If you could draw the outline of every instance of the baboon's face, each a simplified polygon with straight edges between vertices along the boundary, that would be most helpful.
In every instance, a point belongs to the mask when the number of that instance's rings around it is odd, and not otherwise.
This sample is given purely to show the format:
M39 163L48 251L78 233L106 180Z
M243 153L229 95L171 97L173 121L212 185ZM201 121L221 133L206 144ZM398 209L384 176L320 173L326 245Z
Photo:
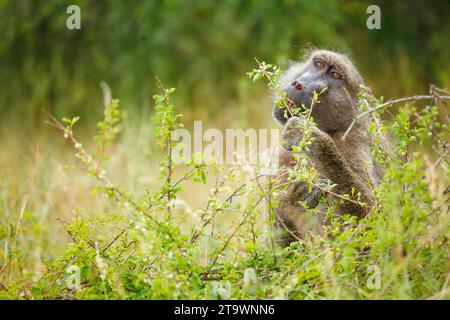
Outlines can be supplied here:
M314 91L319 93L325 90L319 97L319 101L314 104L311 114L319 128L325 131L336 131L345 130L351 122L356 114L357 92L361 82L360 77L356 70L349 60L344 56L333 52L320 50L313 53L305 62L295 63L291 65L281 78L282 88L296 107L303 110L311 108ZM285 124L290 115L283 110L275 106L273 115L281 124Z

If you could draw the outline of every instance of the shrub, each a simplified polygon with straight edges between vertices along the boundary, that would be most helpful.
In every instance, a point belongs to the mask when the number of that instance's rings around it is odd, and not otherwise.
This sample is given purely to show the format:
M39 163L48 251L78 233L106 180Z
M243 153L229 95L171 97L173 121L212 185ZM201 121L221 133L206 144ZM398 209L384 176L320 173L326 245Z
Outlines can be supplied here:
M325 237L312 234L308 237L285 248L276 247L273 240L274 209L277 204L274 197L282 187L271 177L236 166L223 166L201 159L201 155L194 155L192 161L181 168L174 164L172 150L181 146L174 133L181 125L181 117L169 101L175 89L167 89L158 81L160 94L153 97L156 105L153 120L157 142L164 153L159 166L160 185L141 196L128 192L110 179L103 165L108 160L105 152L120 134L120 116L119 101L111 99L108 88L104 85L105 103L104 120L98 123L97 150L90 153L76 137L74 131L78 118L58 120L50 116L53 123L73 145L76 155L89 175L97 181L98 189L110 199L111 209L90 219L84 218L75 211L72 220L62 222L72 241L62 255L55 259L39 279L32 281L29 275L13 278L2 284L1 298L46 299L311 299L334 298L354 299L393 298L449 298L448 202L443 191L448 183L448 123L440 121L445 104L442 97L445 93L434 87L432 94L386 102L374 98L366 89L361 96L362 116L370 117L369 131L374 137L373 156L386 167L385 177L375 189L377 200L369 215L360 221L350 215L334 216L332 206L326 216L328 224ZM187 181L205 184L215 178L204 207L191 210L179 206L179 193ZM266 77L272 90L277 90L279 69L261 62L258 68L248 74L255 80ZM300 168L290 173L292 179L303 179L314 185L317 172L305 167L299 151ZM6 262L0 272L3 276L11 269L14 239L18 229L8 232L10 246ZM388 113L388 107L399 103L405 103L390 121L379 120ZM239 212L238 218L230 221L224 231L219 226L226 214ZM306 129L315 123L306 115L301 115ZM414 104L420 100L433 101L421 109ZM309 138L306 134L298 149L307 147ZM386 149L385 136L391 136L391 149ZM438 154L433 163L427 146ZM174 173L182 169L181 178L176 181ZM186 219L195 223L186 228ZM332 189L331 185L322 187Z

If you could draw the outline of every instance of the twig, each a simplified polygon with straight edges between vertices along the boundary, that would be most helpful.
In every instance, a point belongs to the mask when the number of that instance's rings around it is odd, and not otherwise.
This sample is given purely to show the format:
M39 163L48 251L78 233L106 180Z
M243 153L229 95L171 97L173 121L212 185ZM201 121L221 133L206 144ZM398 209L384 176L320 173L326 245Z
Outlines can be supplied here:
M434 166L435 168L439 166L439 165L446 157L449 153L450 149L447 145L445 145L446 149L443 154L439 155L438 159L435 161Z
M175 183L170 187L173 189L182 182L188 179L194 171L196 168L197 167L193 167L186 173ZM148 212L152 212L160 208L162 205L154 207L150 204L147 206L147 210L151 210ZM160 200L166 196L168 194L162 194L156 199L159 200Z
M269 215L271 210L274 211L276 221L280 222L283 227L293 238L302 243L304 242L304 241L291 231L277 212L272 208L271 203L270 197L267 196L262 187L257 177L255 177L257 182L257 184L263 194L264 198L265 197L269 204ZM275 248L274 242L273 240L273 236L271 236L271 242L272 248ZM271 186L270 189L268 190L271 190ZM286 183L289 184L291 183Z
M399 103L411 101L423 100L432 99L436 98L436 95L416 95L414 96L401 98L389 101L381 104L376 107L370 109L363 112L356 117L351 123L345 132L341 139L341 140L345 140L345 139L356 123L362 118L370 114L387 106L390 106L394 104ZM450 100L450 96L439 96L439 99L446 100Z
M94 172L94 177L110 190L115 197L120 203L124 202L130 205L138 212L142 213L147 217L161 229L165 229L169 237L174 240L175 238L172 233L167 230L158 220L149 214L140 206L133 200L119 189L103 174L98 173ZM81 145L75 137L72 131L67 132L67 137L71 143L75 146L78 152L81 153L82 157L88 159L93 167L96 168L96 162L90 154L89 154L82 148L76 147ZM44 109L43 111L51 120L55 127L64 132L66 132L64 125L48 112ZM175 242L180 250L181 247L177 240Z
M229 176L236 170L233 166L224 176L220 183L217 184L217 185L210 193L208 202L204 210L205 214L208 212L210 206L214 199L214 198L219 190L225 183ZM214 215L203 221L201 219L195 228L193 232L189 241L189 245L195 242L199 236L200 235L200 231L206 227L212 220L214 216ZM227 203L227 200L223 201Z
M65 227L64 228L71 238L74 243L78 243L78 241L74 235ZM66 225L70 225L70 223L58 217L53 217L53 219L54 219L61 222Z
M234 196L235 197L238 194L239 190L240 190L246 186L251 182L258 179L259 178L265 176L265 174L260 174L248 180L244 183L242 184L231 193L225 200L225 202L230 202L230 205Z
M102 252L104 252L110 248L119 238L130 230L130 229L134 224L134 222L133 222L126 226L124 230L123 230L110 241L111 242L102 249Z
M220 256L227 247L232 238L236 235L237 231L239 230L256 207L257 207L264 197L265 196L263 196L259 198L249 210L238 225L234 230L230 236L228 237L223 246L216 255L212 262L211 261L210 266L214 265L217 261Z
M174 127L169 127L170 133L167 138L167 160L168 158L167 167L167 172L166 183L167 185L171 185L171 183L173 172L172 146L172 134L170 134L174 131ZM163 102L166 107L170 106L169 105L169 97L167 93L167 91L162 83L158 77L155 77L157 84L157 85L160 90L163 97ZM168 203L167 207L167 211L170 217L171 211L170 205L169 203L171 199L172 189L168 187L166 194Z
M287 97L286 98L286 102L285 100L284 106L291 116L295 115L294 114L290 108L289 105L291 105L295 106L295 103ZM272 78L266 74L266 69L262 69L264 70L264 75L272 86L274 90L275 89L278 87L276 83L274 83ZM256 62L257 62L259 67L262 68L263 66L257 58L255 57ZM284 92L280 90L282 94Z

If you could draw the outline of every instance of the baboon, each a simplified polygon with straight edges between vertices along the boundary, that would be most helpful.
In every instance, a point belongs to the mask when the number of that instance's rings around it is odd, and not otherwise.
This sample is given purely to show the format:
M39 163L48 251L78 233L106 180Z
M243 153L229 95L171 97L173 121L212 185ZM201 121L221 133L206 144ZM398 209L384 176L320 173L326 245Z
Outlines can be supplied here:
M294 107L308 110L316 125L312 135L312 141L306 154L318 172L320 179L327 179L336 185L332 191L333 195L319 187L308 188L305 182L291 182L288 188L281 193L276 211L278 231L285 230L277 237L280 245L286 245L295 240L303 238L307 232L323 232L323 223L321 215L310 216L308 209L315 208L319 205L319 197L322 195L329 198L338 195L352 195L349 200L342 200L335 212L339 214L350 214L362 217L366 215L374 201L374 195L371 186L376 186L383 171L375 164L370 152L371 139L367 132L367 123L363 121L358 122L343 140L344 134L354 118L358 115L358 96L363 80L353 64L345 55L325 50L316 50L311 52L304 61L291 63L288 69L281 76L281 87ZM284 108L274 105L273 117L284 127L282 133L282 145L279 156L280 167L291 168L295 166L296 162L293 157L292 146L298 144L305 134L300 127L300 118L288 114ZM309 111L314 91L318 93L325 89L319 96L319 101ZM281 180L287 181L287 176L280 174ZM361 197L356 201L358 192ZM367 206L360 206L361 201ZM301 205L301 200L307 206Z

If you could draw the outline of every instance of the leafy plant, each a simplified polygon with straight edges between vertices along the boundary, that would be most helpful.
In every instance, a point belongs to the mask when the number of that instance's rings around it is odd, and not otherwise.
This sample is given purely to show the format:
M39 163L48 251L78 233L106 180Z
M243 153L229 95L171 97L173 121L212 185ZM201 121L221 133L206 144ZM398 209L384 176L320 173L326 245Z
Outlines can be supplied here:
M240 165L224 166L202 160L200 155L194 155L192 161L183 166L177 166L173 160L173 149L182 147L174 132L183 125L170 99L175 89L167 89L157 80L160 94L153 96L156 106L152 120L156 139L164 154L159 164L159 185L150 187L141 195L124 190L109 177L104 166L108 149L120 139L120 114L119 101L110 98L106 89L104 118L99 124L95 139L97 150L91 154L76 137L74 131L79 118L65 119L61 122L50 115L51 122L75 148L76 155L86 171L97 183L97 189L109 198L109 208L92 218L85 218L75 209L71 221L61 220L71 241L63 254L52 260L42 275L33 280L30 274L16 273L21 260L13 257L21 254L13 245L19 228L2 228L0 235L8 239L8 251L0 272L0 298L43 299L308 299L337 298L351 299L382 298L449 298L449 283L448 241L449 227L448 204L438 176L448 177L448 124L440 121L443 102L436 93L424 99L434 103L421 108L406 103L389 122L380 120L388 108L399 101L383 102L364 90L360 98L363 113L370 118L369 132L374 138L373 154L386 168L384 180L374 189L377 200L369 215L359 220L352 216L335 216L331 205L327 217L326 236L314 235L285 248L276 247L273 240L275 196L283 187L269 175L261 174L256 166L253 170L244 170ZM278 87L279 68L262 62L249 75L254 80L266 78L271 89L279 93L279 106L301 116L306 133L315 124L310 114L291 109ZM311 137L306 134L297 151L298 170L289 172L291 182L300 179L330 192L334 186L319 184L315 171L300 151L308 146ZM189 210L178 205L182 201L180 194L187 183L211 184L204 207ZM431 165L426 152L420 145L430 145L438 155ZM384 143L386 136L391 137L393 147L389 150ZM193 224L190 228L185 226L186 214ZM320 103L320 93L316 93L313 103Z

